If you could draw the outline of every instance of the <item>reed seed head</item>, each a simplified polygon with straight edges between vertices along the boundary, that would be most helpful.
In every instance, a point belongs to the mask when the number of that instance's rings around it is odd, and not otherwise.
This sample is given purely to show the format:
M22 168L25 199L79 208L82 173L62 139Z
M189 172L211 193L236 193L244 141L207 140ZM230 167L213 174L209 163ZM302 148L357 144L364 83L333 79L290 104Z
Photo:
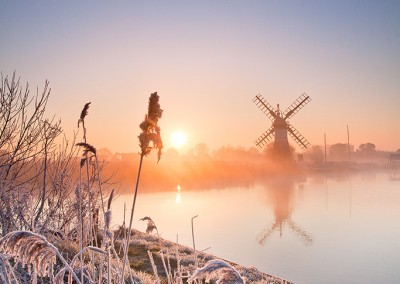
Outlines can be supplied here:
M84 123L84 120L87 114L88 114L88 110L91 103L90 101L89 103L87 103L85 104L83 109L82 110L80 115L80 119L78 121L78 127L79 129L79 125L80 123Z
M79 146L84 148L83 152L83 156L87 156L87 155L89 152L93 154L95 157L97 152L95 147L87 143L83 142L80 142L75 145L78 146ZM81 161L81 166L82 164L83 163L85 163Z
M147 224L146 233L150 234L153 230L156 230L158 233L158 230L154 222L151 218L146 216L146 217L141 218L140 221L147 221Z
M149 99L148 114L149 118L156 123L157 123L159 118L161 118L163 110L160 108L159 99L157 92L155 92L151 94Z
M112 189L112 190L109 197L107 207L108 211L109 210L111 209L111 205L114 195L114 189Z
M150 153L153 148L158 149L158 161L161 159L163 145L161 137L161 130L158 124L158 120L161 118L163 110L160 108L159 99L157 92L155 92L150 95L148 108L148 112L145 116L144 120L139 126L143 132L138 136L141 150L141 155L146 156Z
M105 226L107 229L107 231L110 227L111 221L111 215L112 217L111 211L109 208L104 214L104 218Z

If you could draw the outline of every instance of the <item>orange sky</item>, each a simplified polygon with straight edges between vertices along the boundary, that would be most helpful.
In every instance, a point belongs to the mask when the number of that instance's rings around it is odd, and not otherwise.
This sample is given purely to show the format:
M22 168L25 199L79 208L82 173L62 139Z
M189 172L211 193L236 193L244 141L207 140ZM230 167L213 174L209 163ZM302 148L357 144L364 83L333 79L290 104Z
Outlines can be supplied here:
M325 132L328 144L347 142L347 124L350 129L350 141L357 148L361 143L372 142L380 149L393 151L400 148L400 19L400 3L395 1L245 1L134 1L119 3L97 1L50 3L5 1L0 11L0 67L3 75L11 75L14 69L24 82L30 82L32 93L49 79L52 91L47 114L61 118L64 130L70 135L75 130L82 107L87 102L92 102L86 122L88 130L88 142L99 148L106 147L115 152L138 152L139 126L147 109L148 96L157 90L164 113L160 123L166 148L170 147L170 137L174 131L179 129L187 133L187 149L199 143L205 143L213 150L225 145L251 147L256 139L272 124L251 100L258 92L275 107L278 102L283 110L305 91L312 98L311 102L289 121L313 144L323 145Z

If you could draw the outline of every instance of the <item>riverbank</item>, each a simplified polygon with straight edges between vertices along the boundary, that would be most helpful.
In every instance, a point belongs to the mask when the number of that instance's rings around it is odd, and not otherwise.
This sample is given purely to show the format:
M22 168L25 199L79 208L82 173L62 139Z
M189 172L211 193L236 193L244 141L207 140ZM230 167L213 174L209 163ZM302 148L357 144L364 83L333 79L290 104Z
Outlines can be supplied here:
M168 275L175 276L180 273L185 284L189 275L192 275L196 268L201 268L208 262L212 260L221 259L216 256L200 251L194 252L193 249L158 237L157 235L144 233L136 230L132 230L129 252L129 260L130 266L135 272L134 277L142 283L156 283L157 275L162 283L168 283ZM291 284L291 282L260 271L253 267L246 267L232 262L228 260L224 260L238 271L246 283L250 283L259 284L263 283L272 284ZM121 242L121 231L116 232L116 250L120 252ZM150 254L153 259L155 268L153 267L150 258ZM218 274L215 279L218 279Z

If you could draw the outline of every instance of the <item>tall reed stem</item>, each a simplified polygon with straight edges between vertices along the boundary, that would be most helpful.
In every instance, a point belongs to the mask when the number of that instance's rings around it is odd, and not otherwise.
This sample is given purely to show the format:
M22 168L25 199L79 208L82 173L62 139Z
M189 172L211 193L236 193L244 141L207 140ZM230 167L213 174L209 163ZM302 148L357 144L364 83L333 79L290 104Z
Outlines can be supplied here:
M107 234L108 228L105 227L104 232L103 243L107 252L107 283L110 284L111 282L110 271L111 273L110 260L110 251L108 238ZM97 175L99 191L100 195L102 212L105 220L105 213L103 196L102 189L101 177L98 159L96 154L95 156L95 171L97 171ZM100 271L100 275L102 275L102 269L103 257L101 254L100 259L100 267L101 267ZM112 192L110 196L109 204L108 206L108 210L110 210L113 192ZM102 279L102 277L99 278ZM99 282L101 281L100 279Z
M134 212L135 206L138 190L138 188L140 177L142 165L144 155L142 154L141 154L136 184L133 202L132 205L130 218L129 227L126 239L125 246L123 263L122 267L121 284L123 283L124 279L124 273L127 260L128 256L128 251L130 238L132 225Z
M194 254L195 266L197 269L198 265L196 253L195 240L194 231L194 227L193 220L199 216L197 215L191 218L192 235L193 246Z
M79 236L80 234L79 241L79 248L81 252L83 248L83 225L82 206L82 167L80 167L79 170L79 189L78 193L79 205L79 209L78 213L79 219L78 224L79 222ZM83 264L83 257L81 254L80 259L80 264L81 278L81 282L84 283Z
M91 194L90 183L89 168L88 161L88 157L86 154L86 164L87 184L87 188L88 196L89 224L90 229L89 230L89 234L90 242L89 240L90 245L94 246L95 243L93 239L94 235L93 218L92 211ZM94 258L94 254L95 253L91 252L91 253L92 275L94 282L96 278L95 271ZM85 144L86 142L86 137L85 139Z

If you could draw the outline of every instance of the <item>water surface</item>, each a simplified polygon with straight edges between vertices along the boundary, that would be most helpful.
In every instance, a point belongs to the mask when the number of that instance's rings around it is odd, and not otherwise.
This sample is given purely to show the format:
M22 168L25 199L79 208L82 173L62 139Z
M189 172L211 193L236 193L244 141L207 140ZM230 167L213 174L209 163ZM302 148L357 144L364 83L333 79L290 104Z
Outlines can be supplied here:
M146 223L138 219L149 215L155 222L162 237L192 247L191 218L198 215L194 220L194 228L196 249L203 250L222 258L247 266L253 266L264 272L298 283L400 283L400 182L389 173L364 172L355 174L317 175L290 178L284 176L259 180L246 187L211 188L193 191L183 184L166 192L152 193L139 193L134 218L134 227L141 231L145 231ZM126 218L129 218L133 195L122 195L113 204L114 224L122 224L124 203L126 203Z

